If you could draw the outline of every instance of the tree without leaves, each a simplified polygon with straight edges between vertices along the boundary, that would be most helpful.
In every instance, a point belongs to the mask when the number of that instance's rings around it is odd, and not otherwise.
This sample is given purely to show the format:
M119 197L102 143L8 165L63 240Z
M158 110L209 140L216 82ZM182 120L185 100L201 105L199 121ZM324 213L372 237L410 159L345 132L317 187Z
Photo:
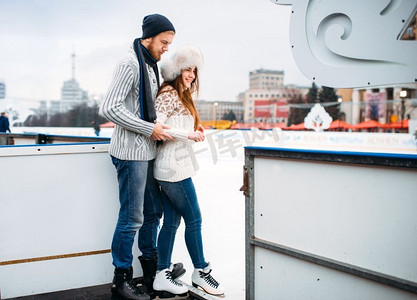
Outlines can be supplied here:
M91 122L94 121L99 124L107 122L107 120L102 117L98 115L98 106L96 105L92 107L87 105L86 103L83 103L74 107L70 110L64 113L57 113L52 115L48 118L46 114L36 115L32 115L27 118L24 123L24 126L30 126L61 127L87 127L91 126Z

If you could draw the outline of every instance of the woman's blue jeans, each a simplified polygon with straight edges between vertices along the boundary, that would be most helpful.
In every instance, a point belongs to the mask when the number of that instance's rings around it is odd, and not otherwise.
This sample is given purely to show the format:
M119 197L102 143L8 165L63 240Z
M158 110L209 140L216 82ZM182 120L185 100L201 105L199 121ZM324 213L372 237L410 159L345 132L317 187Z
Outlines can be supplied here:
M151 258L157 256L156 243L157 232L162 212L159 189L153 175L153 161L134 161L120 160L112 156L112 161L116 168L119 185L119 196L120 206L117 223L114 234L111 248L113 260L113 265L117 268L127 269L131 267L133 258L132 249L136 233L139 229L139 248L145 258Z
M173 248L177 229L183 216L185 225L185 240L187 248L193 264L195 268L205 268L207 264L204 259L202 237L201 230L202 218L194 186L191 178L176 182L158 181L162 191L161 196L163 204L164 216L163 225L159 234L158 241L158 270L162 270L170 267Z

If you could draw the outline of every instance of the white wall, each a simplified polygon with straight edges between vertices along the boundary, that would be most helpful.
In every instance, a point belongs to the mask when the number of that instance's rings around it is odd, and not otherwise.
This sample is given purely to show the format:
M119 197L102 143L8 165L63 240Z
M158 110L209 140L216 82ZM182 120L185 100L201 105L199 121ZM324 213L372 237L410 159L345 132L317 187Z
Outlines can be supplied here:
M415 185L417 178L417 169L393 168L370 165L358 165L342 163L331 163L315 160L291 159L255 156L254 163L254 232L255 238L324 258L416 283L417 279L417 257L414 252L417 247L417 219L415 215L417 208ZM279 299L417 299L416 295L305 261L258 247L255 250L255 299L270 299L271 295L275 295Z
M13 297L108 283L112 281L113 273L112 259L109 252L119 205L116 173L107 152L108 144L73 145L57 146L0 147L1 182L0 213L0 287L2 299ZM77 256L77 253L89 252L107 250L104 254ZM138 260L134 259L134 270L140 271ZM52 255L55 259L34 261L38 258L44 258ZM67 258L56 258L57 255L68 255ZM33 260L31 262L20 263L24 259Z

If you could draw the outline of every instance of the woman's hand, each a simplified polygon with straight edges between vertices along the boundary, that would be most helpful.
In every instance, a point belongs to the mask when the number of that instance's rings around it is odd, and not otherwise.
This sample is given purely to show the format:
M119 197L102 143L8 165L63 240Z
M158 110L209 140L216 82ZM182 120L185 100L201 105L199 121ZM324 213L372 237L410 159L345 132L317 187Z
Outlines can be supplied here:
M201 131L199 132L204 133L204 127L200 124L199 123L197 130L197 131Z
M204 133L203 133L199 131L195 131L193 132L189 132L188 139L191 140L195 141L196 142L201 142L205 140L205 136Z

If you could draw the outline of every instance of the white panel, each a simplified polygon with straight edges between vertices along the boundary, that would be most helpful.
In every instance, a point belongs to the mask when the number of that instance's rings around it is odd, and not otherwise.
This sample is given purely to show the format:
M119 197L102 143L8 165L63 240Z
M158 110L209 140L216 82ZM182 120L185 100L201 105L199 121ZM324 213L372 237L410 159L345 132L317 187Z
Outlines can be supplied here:
M409 293L350 275L280 254L260 248L256 248L255 255L255 299L274 299L297 300L301 299L318 300L328 299L347 300L357 299L370 300L388 300L399 299L404 300L413 299L417 299L417 295Z
M79 257L28 263L0 266L1 299L30 295L90 286L112 282L113 270L111 254L100 255Z
M117 178L115 169L107 152L108 145L99 144L95 145L42 146L15 148L11 147L1 148L2 153L7 156L0 156L1 169L0 178L1 185L0 208L0 262L110 249L111 242L119 207ZM111 255L107 253L87 256L6 265L0 266L0 289L3 298L42 293L50 291L102 284L111 282L113 270ZM135 276L140 275L139 263L136 257L139 252L136 248L134 262ZM8 156L7 150L13 148L19 156Z
M417 281L417 256L415 252L417 248L417 219L415 215L417 204L415 185L417 181L417 171L410 169L400 169L340 164L309 161L260 158L255 157L255 237L297 249L412 281Z
M39 256L104 249L108 249L111 233L107 229L115 225L115 213L109 207L117 208L117 181L114 168L107 153L89 153L87 154L77 154L7 157L1 157L2 168L8 172L1 181L3 185L1 205L8 208L0 212L0 219L13 230L5 230L2 235L8 242L8 247L0 250L2 260L11 260L25 257L28 252L35 257ZM24 243L25 247L17 247L23 242L21 237L25 237ZM45 243L48 243L48 250L45 250Z

